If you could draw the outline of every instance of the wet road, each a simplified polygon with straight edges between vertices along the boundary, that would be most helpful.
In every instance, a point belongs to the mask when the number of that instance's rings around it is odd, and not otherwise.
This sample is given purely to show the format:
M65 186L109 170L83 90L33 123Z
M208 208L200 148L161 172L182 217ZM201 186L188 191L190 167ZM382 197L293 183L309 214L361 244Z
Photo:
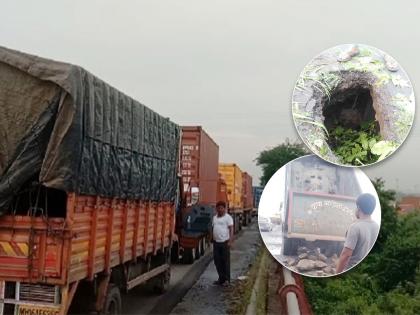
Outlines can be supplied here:
M273 227L272 231L267 231L261 232L262 238L267 248L273 256L274 256L278 259L280 259L282 252L282 232L281 225L273 225Z
M218 276L214 264L210 263L204 272L178 305L173 310L171 314L225 314L228 306L228 302L225 298L228 290L232 290L232 288L224 288L219 286L213 285L213 281L217 280ZM235 240L231 250L231 268L232 286L234 286L238 277L246 274L253 262L256 256L258 250L262 244L258 228L255 222L248 227L244 227L243 230Z
M161 295L156 294L146 287L142 286L135 288L128 293L122 296L123 314L168 314L172 309L182 298L199 277L206 267L212 258L212 252L209 246L205 255L191 265L175 264L171 265L171 276L169 288L167 292Z

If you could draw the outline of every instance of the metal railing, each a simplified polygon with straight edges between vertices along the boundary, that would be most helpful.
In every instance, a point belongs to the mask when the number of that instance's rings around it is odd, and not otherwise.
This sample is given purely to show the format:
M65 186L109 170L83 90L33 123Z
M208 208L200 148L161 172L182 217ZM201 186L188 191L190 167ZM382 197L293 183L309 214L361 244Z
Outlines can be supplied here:
M277 292L280 297L280 301L282 309L282 313L289 315L311 315L313 314L309 303L304 290L304 286L302 278L300 275L292 272L283 266L279 265L277 272L280 278L278 286Z

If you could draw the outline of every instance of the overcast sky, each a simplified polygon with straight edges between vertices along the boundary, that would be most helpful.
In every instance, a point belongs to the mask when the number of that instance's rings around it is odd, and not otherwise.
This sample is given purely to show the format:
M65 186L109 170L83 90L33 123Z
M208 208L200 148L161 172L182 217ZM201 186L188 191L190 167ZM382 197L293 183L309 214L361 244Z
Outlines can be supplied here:
M221 162L237 162L242 169L251 173L255 180L262 174L254 161L260 151L283 142L286 138L299 139L291 118L291 96L294 83L305 64L313 57L325 49L339 44L356 42L372 45L389 53L403 66L413 83L417 98L420 79L420 21L418 17L420 3L412 1L275 1L101 1L78 0L66 1L16 1L2 0L0 12L0 45L34 54L80 65L134 98L179 124L202 125L219 145ZM419 192L420 130L416 125L404 145L391 157L379 164L364 169L371 178L382 176L389 186L407 192Z

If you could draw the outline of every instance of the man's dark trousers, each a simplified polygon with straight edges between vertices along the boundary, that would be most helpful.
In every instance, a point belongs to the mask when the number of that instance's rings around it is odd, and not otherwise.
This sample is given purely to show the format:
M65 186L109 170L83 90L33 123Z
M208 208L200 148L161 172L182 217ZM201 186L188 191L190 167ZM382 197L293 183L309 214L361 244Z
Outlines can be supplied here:
M224 242L220 242L222 243L214 242L213 243L213 251L214 261L219 277L219 282L223 284L226 280L230 282L230 249L228 245L228 241Z

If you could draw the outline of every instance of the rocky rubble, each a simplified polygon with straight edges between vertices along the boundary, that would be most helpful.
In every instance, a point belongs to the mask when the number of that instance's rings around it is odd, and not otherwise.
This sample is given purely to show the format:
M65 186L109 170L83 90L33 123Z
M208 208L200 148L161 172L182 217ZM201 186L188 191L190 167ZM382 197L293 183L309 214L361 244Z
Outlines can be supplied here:
M320 248L311 249L302 246L298 248L296 256L284 256L283 262L285 266L292 270L306 275L319 276L330 276L336 274L336 265L338 258L337 254L333 254L332 256L328 257L321 252Z

